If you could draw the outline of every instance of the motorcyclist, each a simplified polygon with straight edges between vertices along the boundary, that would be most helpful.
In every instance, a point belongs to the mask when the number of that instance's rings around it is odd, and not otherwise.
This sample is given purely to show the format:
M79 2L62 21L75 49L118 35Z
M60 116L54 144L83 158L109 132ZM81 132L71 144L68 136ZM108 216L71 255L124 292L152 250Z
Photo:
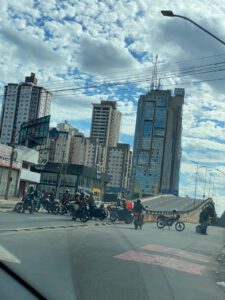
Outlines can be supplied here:
M52 201L52 204L55 200L55 191L53 188L49 194L49 199L51 203Z
M96 206L94 197L94 193L92 192L91 192L89 197L88 200L89 210L91 218L92 220L93 213Z
M36 191L35 190L34 185L30 184L32 185L29 185L27 192L27 200L28 200L32 210L33 210L33 202L36 195Z
M143 206L140 199L138 199L134 204L134 212L142 214L141 215L141 220L143 221L144 218L143 211L146 211L145 207Z
M117 207L121 207L122 203L122 200L119 196L117 199Z
M80 197L81 206L86 206L87 204L85 197L85 193L83 192L81 192Z
M69 194L69 190L68 188L64 194L63 193L62 204L64 205L68 204L70 196Z
M207 208L202 208L202 211L199 216L199 223L200 223L202 228L203 228L201 233L203 234L207 234L207 230L209 217L209 213Z

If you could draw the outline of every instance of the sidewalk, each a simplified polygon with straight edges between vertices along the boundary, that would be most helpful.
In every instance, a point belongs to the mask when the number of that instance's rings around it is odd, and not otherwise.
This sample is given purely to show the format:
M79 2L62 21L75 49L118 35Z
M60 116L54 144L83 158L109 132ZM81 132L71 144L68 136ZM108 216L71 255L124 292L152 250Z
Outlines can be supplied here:
M18 202L22 199L19 197L10 197L8 198L10 199L6 200L2 197L0 197L0 208L3 209L1 208L6 209L13 209L17 202Z

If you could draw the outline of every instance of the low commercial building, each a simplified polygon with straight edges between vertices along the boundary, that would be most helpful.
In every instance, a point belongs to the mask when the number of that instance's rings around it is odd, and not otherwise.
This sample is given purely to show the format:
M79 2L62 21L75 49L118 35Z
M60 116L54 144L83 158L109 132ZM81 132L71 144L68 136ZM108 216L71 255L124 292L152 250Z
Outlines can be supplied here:
M39 153L35 150L28 148L24 146L19 146L15 148L11 174L9 191L8 195L9 197L20 196L24 195L26 189L29 184L38 184L40 181L40 175L30 170L32 166L38 163ZM0 196L4 196L8 178L8 173L10 165L10 160L12 149L12 147L2 144L0 144Z
M43 191L44 190L50 192L54 188L59 199L66 189L70 189L70 194L74 195L77 191L79 192L83 191L87 193L94 192L96 196L99 200L103 199L105 185L109 182L110 178L107 174L99 172L97 169L88 167L83 165L67 164L51 163L47 163L43 168L43 170L36 169L36 172L40 172L41 176L39 187L39 190ZM35 171L35 165L32 169Z

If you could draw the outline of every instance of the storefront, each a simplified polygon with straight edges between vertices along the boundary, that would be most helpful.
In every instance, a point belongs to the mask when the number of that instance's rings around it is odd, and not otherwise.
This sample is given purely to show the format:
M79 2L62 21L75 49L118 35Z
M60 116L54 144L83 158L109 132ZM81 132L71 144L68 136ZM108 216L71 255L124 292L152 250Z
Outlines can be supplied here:
M41 177L39 187L39 191L46 191L50 192L54 188L59 199L66 189L70 189L70 194L74 195L77 191L80 192L85 192L87 193L94 192L97 198L100 200L104 191L105 185L109 182L110 178L107 174L104 173L98 174L97 169L81 165L67 164L62 165L58 163L47 163L42 171L37 169L36 168L36 172L41 172ZM34 166L31 170L35 170Z
M30 170L31 166L38 162L38 157L39 153L36 151L31 149L24 146L18 146L14 151L13 161L10 182L8 197L21 196L23 195L28 184L32 183L37 185L40 181L40 175ZM10 165L10 159L12 151L12 148L4 144L0 144L0 197L4 196L8 178L8 174Z

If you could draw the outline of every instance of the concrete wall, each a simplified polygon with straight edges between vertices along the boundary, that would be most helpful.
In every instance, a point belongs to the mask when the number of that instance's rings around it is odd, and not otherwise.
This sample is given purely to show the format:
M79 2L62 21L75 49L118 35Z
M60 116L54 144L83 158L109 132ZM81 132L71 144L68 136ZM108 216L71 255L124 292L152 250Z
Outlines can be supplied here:
M202 210L202 208L206 206L207 204L212 203L212 199L207 199L207 200L194 209L183 213L179 213L181 217L180 220L186 223L191 223L198 224L199 222L199 215ZM171 211L166 212L162 212L156 211L149 214L145 214L144 219L145 222L156 222L157 218L160 214L167 215L171 215ZM160 196L155 196L154 199L158 197L162 197Z

